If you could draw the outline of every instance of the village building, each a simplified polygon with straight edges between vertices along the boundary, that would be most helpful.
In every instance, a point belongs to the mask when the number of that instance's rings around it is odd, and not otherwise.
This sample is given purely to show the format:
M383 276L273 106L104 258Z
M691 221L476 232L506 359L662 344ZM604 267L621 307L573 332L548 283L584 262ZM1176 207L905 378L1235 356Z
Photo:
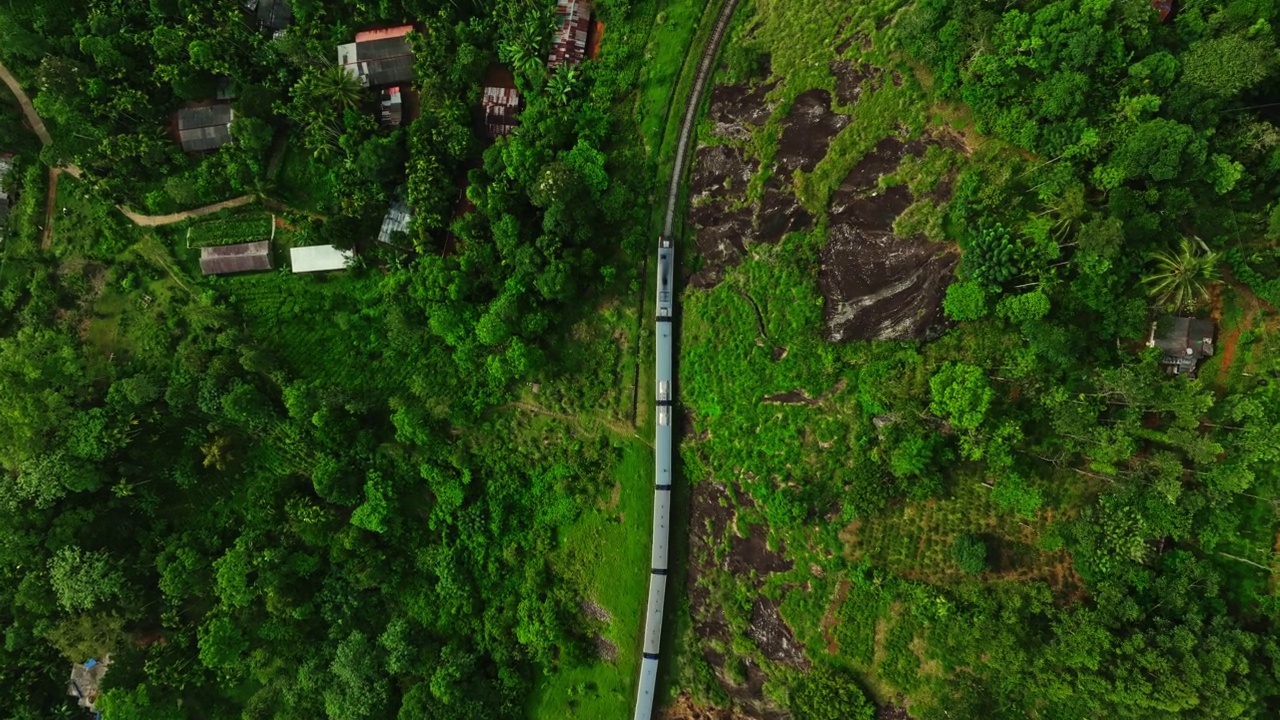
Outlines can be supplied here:
M293 22L293 13L289 0L243 0L243 6L245 10L253 14L261 28L273 32L276 36Z
M354 259L354 253L349 250L341 250L332 245L319 245L315 246L295 247L290 250L292 270L294 274L338 270L342 270L350 266Z
M222 102L228 102L237 98L234 81L230 77L225 76L218 78L215 96L216 100Z
M482 100L483 123L485 136L490 140L510 134L518 124L517 115L521 99L514 82L514 78L509 70L496 64L490 66L485 76Z
M403 94L400 86L394 86L384 90L381 94L381 111L380 122L383 127L397 127L401 125L403 120Z
M272 260L270 250L270 241L262 241L222 246L201 248L200 266L203 275L218 275L244 272L268 270L272 269Z
M6 154L0 154L0 231L5 228L9 210L14 198L14 193L9 189L12 171L12 155Z
M1152 323L1147 346L1160 349L1162 355L1160 364L1168 373L1176 375L1193 376L1200 361L1214 355L1214 339L1216 328L1212 322L1195 318L1163 316Z
M231 142L230 126L234 118L234 113L230 105L222 104L213 104L199 107L184 108L178 112L177 121L178 136L184 151L190 153L211 151Z
M101 660L91 659L82 664L73 664L67 690L67 695L76 699L79 706L92 712L96 710L95 705L100 693L100 684L110 664L109 654Z
M548 66L553 69L561 65L575 65L581 62L586 54L590 26L591 10L589 0L557 0L556 18L559 23L548 60Z
M413 30L411 25L357 33L354 41L337 47L338 64L345 69L365 87L385 87L410 83L413 78L414 57L406 35Z
M395 233L407 233L412 216L410 209L406 200L401 197L392 203L383 219L377 241L390 244L395 240Z

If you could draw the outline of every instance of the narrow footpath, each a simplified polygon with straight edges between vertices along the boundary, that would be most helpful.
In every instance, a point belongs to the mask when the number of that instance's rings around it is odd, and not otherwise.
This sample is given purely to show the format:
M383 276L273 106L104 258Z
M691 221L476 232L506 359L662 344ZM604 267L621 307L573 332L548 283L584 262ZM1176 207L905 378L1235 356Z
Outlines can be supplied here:
M129 220L141 227L154 227L177 223L190 218L212 214L224 209L244 206L256 200L254 195L246 195L190 210L164 215L146 215L138 213L123 205L116 206ZM7 67L0 62L0 78L17 100L29 126L46 147L53 142L45 124L38 114L30 98ZM41 243L42 251L51 248L53 224L56 216L56 195L59 174L64 172L78 179L84 177L81 171L74 163L50 169L48 180L48 192L45 204L45 220Z

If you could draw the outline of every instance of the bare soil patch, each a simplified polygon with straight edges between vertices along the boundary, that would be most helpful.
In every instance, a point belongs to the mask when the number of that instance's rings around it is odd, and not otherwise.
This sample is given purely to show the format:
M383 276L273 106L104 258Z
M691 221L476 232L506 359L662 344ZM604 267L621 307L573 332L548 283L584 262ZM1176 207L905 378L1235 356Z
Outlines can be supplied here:
M715 87L711 92L708 116L713 125L712 134L719 137L743 141L749 139L753 130L764 125L772 113L774 105L767 101L766 95L776 87L776 83L765 83L752 88L746 85L723 85Z
M758 202L747 202L747 186L760 168L760 162L741 148L772 115L774 104L766 98L774 84L751 86L741 85L719 86L712 91L708 114L712 124L711 135L729 143L699 147L691 179L691 206L688 219L695 229L694 240L704 265L688 280L692 286L702 288L713 287L723 280L726 269L739 263L752 243L777 243L786 233L810 228L814 218L802 208L787 184L795 169L811 169L825 154L830 140L849 119L829 111L830 95L824 91L809 92L798 98L783 125L773 172Z
M666 720L749 720L755 716L744 714L734 710L700 706L687 694L681 694L671 705L661 711L660 717Z
M842 105L851 105L857 102L868 87L880 84L883 80L884 71L878 67L865 65L859 65L847 59L838 59L831 62L830 69L836 81L836 98Z
M746 635L761 649L764 655L771 660L806 669L808 665L803 649L779 613L777 604L760 596L753 605L751 624Z
M940 305L959 258L952 246L933 244L922 238L900 238L892 233L893 222L914 200L906 187L900 185L881 190L879 178L894 171L905 155L920 156L928 144L920 141L906 143L896 138L885 138L857 164L831 198L828 244L822 252L818 283L826 301L823 311L830 341L932 339L946 327Z
M703 647L702 655L741 714L724 717L783 718L787 716L765 697L763 689L767 674L753 661L745 657L737 673L730 673L727 664L731 660L712 646L726 647L733 637L722 607L712 601L711 593L704 583L718 573L729 573L735 582L747 583L759 592L769 574L790 570L794 563L768 547L766 527L752 524L744 537L737 536L737 518L726 487L712 480L707 480L693 487L690 529L690 561L686 589L696 635L707 643ZM801 668L808 667L803 650L772 600L759 596L754 601L747 635L767 659ZM728 538L728 552L718 559L717 552ZM675 715L670 717L700 717Z
M827 90L816 89L805 92L796 98L787 116L782 122L782 131L774 159L775 173L789 177L796 170L811 172L826 154L831 141L839 131L851 122L849 117L831 110L831 95Z

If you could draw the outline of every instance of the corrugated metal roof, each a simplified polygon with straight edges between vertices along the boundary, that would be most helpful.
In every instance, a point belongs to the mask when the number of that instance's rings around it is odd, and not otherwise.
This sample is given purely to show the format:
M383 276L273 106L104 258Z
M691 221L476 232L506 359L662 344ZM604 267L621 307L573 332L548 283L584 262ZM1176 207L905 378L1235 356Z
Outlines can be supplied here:
M230 105L223 104L183 109L178 112L178 122L179 136L184 152L199 152L215 149L231 141L229 127L235 115Z
M338 63L344 66L366 86L377 86L392 85L410 82L413 77L414 56L405 34L412 30L411 25L382 31L373 31L358 34L356 42L338 46Z
M365 42L389 38L403 37L413 30L412 25L404 25L390 28L362 31L356 34L355 38L356 42Z
M232 245L201 248L200 266L203 274L211 275L253 271L268 270L272 268L269 240Z
M558 0L556 14L559 25L548 60L549 67L554 68L562 64L575 65L581 62L586 53L587 39L590 24L591 6L587 0Z
M336 270L341 270L350 265L354 258L353 252L349 250L340 250L332 245L320 245L316 246L296 247L290 249L292 270L295 273L303 273Z
M398 199L389 209L383 220L378 237L379 242L392 243L392 234L396 232L407 232L412 215L405 199Z
M1161 317L1152 326L1151 337L1148 344L1161 350L1163 364L1177 366L1183 370L1191 370L1203 358L1213 356L1216 327L1212 322L1203 319L1182 317Z
M265 28L275 31L281 30L288 26L293 20L293 13L288 0L260 0L257 10L257 15L260 25Z
M520 101L519 93L515 88L497 87L486 86L482 98L482 105L484 112L486 134L490 139L509 134L518 124L516 117Z

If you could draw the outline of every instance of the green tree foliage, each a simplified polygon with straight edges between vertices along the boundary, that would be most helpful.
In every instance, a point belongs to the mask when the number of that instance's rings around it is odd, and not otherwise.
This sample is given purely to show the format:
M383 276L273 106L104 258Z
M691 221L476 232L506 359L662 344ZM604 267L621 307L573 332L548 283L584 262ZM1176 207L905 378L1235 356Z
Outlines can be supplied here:
M995 395L981 368L958 362L950 362L943 366L930 380L931 400L930 409L937 415L946 419L958 430L975 430L983 421Z
M954 282L948 286L943 305L944 311L949 318L959 321L976 320L986 317L989 312L988 302L989 294L986 288L982 283L975 281Z
M1179 242L1177 248L1153 254L1152 259L1155 267L1144 279L1150 294L1157 304L1174 311L1187 311L1209 299L1209 284L1218 280L1218 255L1204 247L1202 243L1195 244L1184 236Z
M49 579L60 606L68 611L88 611L97 608L105 602L120 598L125 590L125 578L111 557L104 551L86 551L76 545L60 548L48 562Z
M789 708L798 720L871 720L875 714L875 708L866 698L855 677L846 671L827 665L818 665L799 679L791 688Z

